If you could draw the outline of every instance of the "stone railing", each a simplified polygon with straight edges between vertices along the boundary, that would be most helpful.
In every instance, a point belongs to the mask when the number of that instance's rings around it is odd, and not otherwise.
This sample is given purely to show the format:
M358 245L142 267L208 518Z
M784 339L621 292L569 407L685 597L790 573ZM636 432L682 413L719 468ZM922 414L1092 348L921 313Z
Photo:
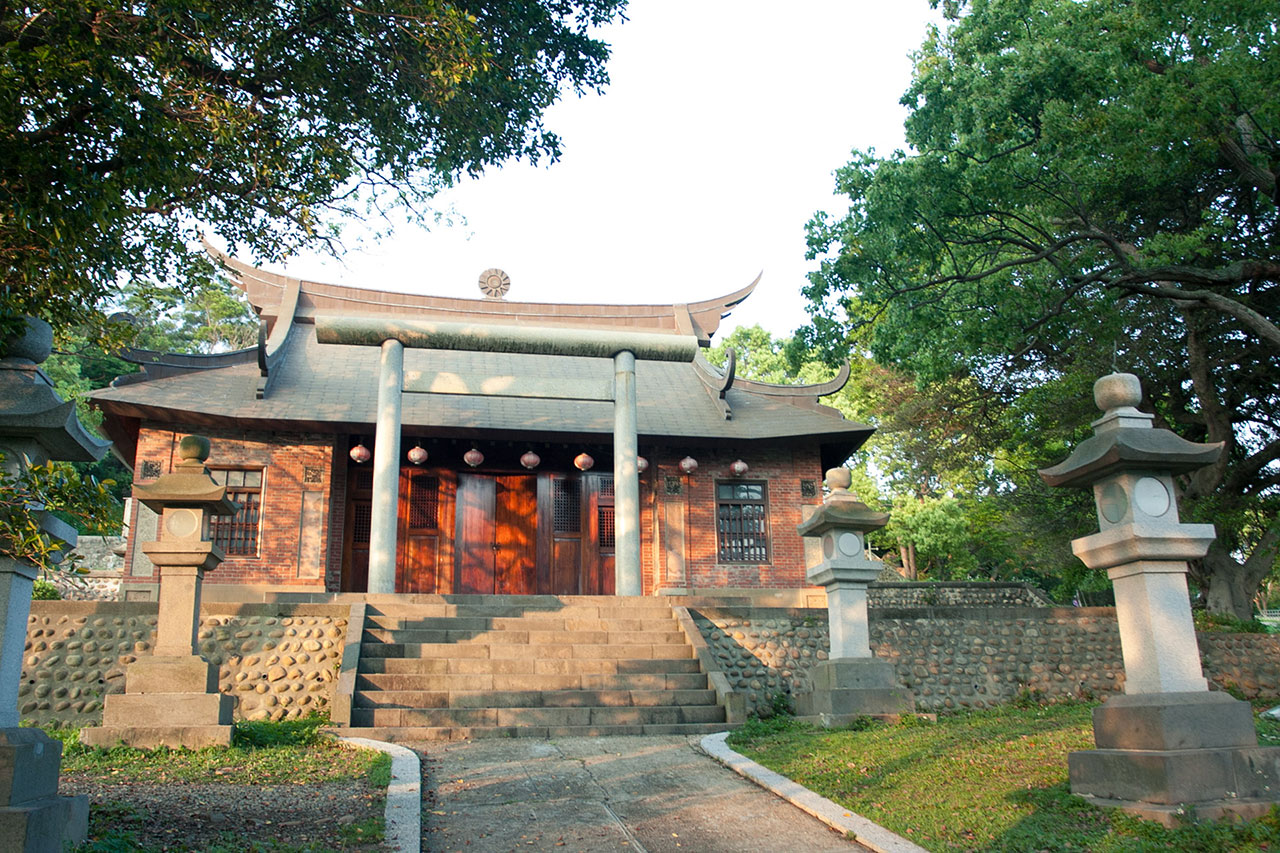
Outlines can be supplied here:
M328 710L333 701L347 635L349 604L211 604L203 607L198 636L200 653L219 668L219 691L239 697L236 719L277 719L301 717L314 710ZM100 723L104 696L124 691L124 667L140 656L152 654L157 618L156 603L32 601L19 697L19 710L23 721L39 724L87 725Z
M1011 701L1024 692L1049 698L1102 698L1123 688L1124 672L1114 608L905 608L872 610L870 623L871 647L876 656L894 663L898 680L914 694L920 711L989 706ZM722 700L749 713L769 705L772 694L806 692L812 689L809 672L814 663L827 658L829 646L826 610L810 609L696 607L691 610L692 621L706 641L702 661L719 675L714 680L735 694ZM1246 696L1280 696L1280 635L1199 634L1206 675L1220 688L1239 689Z

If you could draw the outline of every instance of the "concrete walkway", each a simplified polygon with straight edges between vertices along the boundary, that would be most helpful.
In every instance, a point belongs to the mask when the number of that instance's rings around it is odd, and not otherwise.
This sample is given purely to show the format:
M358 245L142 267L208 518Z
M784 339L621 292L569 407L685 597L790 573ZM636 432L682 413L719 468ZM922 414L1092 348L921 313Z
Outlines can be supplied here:
M697 736L650 736L642 737L572 738L559 740L511 739L409 744L422 755L426 786L423 805L423 849L433 851L606 851L776 853L780 850L851 853L869 849L847 840L810 815L720 765L699 750Z

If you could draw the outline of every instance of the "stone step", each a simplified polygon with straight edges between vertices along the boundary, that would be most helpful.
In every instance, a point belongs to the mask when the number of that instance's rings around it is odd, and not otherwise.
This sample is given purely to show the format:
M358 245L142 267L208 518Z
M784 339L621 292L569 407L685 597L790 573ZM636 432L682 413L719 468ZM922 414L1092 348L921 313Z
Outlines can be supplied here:
M500 659L511 658L526 659L533 655L540 659L569 659L592 660L627 659L677 659L693 656L693 648L686 643L624 644L619 643L579 644L546 643L533 646L517 643L384 643L361 644L361 658L481 658Z
M668 725L694 723L724 723L724 708L717 706L666 706L591 707L429 708L352 708L352 727L467 727L486 726L509 727L534 726L627 726Z
M357 676L356 689L363 691L380 690L391 691L402 690L419 691L510 690L513 683L528 683L528 676L510 676L486 674L425 674L365 673ZM700 690L707 687L706 676L700 672L692 673L647 673L622 675L580 674L576 677L564 677L557 687L543 686L538 690L576 690L580 689L638 691ZM539 675L555 675L553 672Z
M598 631L564 631L493 629L449 629L412 627L389 629L366 626L363 638L364 643L421 644L465 643L516 644L535 646L571 644L576 645L623 644L636 645L673 645L684 644L688 641L683 633L675 630L628 631L622 632Z
M392 630L412 629L470 631L593 631L616 632L661 631L667 632L678 631L674 618L669 611L652 618L619 618L577 617L556 613L518 617L495 617L471 616L414 618L373 614L366 614L365 627Z
M698 735L718 733L732 729L732 725L722 722L704 723L654 724L607 726L500 726L430 727L415 726L407 727L367 727L335 728L326 730L340 736L364 737L382 741L402 743L520 737L537 738L599 737L637 735Z
M455 616L472 617L516 617L539 614L558 614L565 616L600 618L652 618L662 615L671 616L671 605L667 602L646 597L467 595L449 595L445 596L420 596L417 602L381 602L370 605L368 612L373 614L414 618Z
M619 659L545 659L530 657L495 658L458 656L454 657L427 657L415 658L362 656L359 665L359 673L419 674L492 675L582 675L586 674L611 675L685 673L700 673L698 661L694 658L666 659L656 658L639 660Z
M353 708L401 708L414 709L437 708L469 709L474 708L607 707L712 706L716 703L715 691L708 689L678 690L643 690L565 689L542 691L494 690L357 690L353 698Z

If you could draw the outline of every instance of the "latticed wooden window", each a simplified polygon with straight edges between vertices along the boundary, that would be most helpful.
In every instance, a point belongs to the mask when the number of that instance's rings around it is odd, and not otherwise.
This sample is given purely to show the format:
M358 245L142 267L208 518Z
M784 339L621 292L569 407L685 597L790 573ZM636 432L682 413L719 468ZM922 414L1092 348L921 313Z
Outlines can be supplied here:
M423 473L411 474L409 485L409 513L408 524L411 529L438 529L440 479L434 475Z
M210 473L216 482L227 487L227 498L240 506L235 516L216 516L210 518L210 529L212 540L229 556L257 556L259 547L260 512L263 483L263 469L225 469L211 468Z
M580 484L577 479L559 478L553 479L553 528L555 533L579 533L581 529L581 519L582 513Z
M768 533L769 526L768 513L767 486L765 482L719 482L716 487L717 510L718 560L724 563L766 563L770 561Z
M611 551L615 549L615 506L600 504L598 508L598 544L601 550Z

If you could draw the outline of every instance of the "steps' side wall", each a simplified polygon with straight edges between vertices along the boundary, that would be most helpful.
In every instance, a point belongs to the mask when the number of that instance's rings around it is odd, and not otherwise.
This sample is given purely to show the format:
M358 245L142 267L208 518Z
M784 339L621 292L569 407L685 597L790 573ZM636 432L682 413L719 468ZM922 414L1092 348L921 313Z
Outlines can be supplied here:
M929 711L966 707L984 707L1009 702L1025 691L1049 698L1103 698L1123 689L1124 671L1114 608L927 608L872 609L870 631L873 654L894 664L899 681L914 693L918 710ZM830 652L826 609L736 608L693 608L694 621L707 643L706 656L750 712L769 704L772 694L811 691L810 669ZM1197 636L1207 675L1219 689L1238 689L1247 697L1280 695L1280 635L1202 633Z
M219 692L239 697L236 719L284 719L330 709L342 659L349 618L348 605L205 605L198 634L201 655L219 667ZM125 665L153 651L157 609L156 603L32 601L19 697L20 719L33 724L96 725L101 723L104 696L123 692Z

